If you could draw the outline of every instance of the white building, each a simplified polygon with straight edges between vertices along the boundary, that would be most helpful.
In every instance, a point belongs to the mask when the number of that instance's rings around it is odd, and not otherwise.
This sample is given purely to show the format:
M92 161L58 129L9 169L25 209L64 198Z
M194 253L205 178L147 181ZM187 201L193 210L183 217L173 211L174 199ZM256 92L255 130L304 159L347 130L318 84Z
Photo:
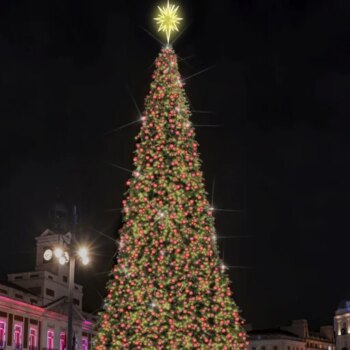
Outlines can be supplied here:
M0 283L0 349L33 350L66 350L68 303L67 302L68 290L68 265L60 265L52 259L49 263L43 257L45 250L52 249L64 239L69 239L71 234L61 235L48 229L37 238L36 266L34 271L8 275L8 280ZM83 296L83 287L75 283L73 302L73 331L76 350L87 350L91 348L91 343L95 318L82 310Z
M350 349L350 301L342 301L339 306L336 312L334 319L334 328L336 336L336 346L337 350L346 350Z
M249 346L248 350L305 350L305 341L294 334L288 331L280 329L267 329L263 330L253 330L248 332Z
M307 320L293 320L291 324L292 325L280 327L275 329L255 330L248 331L249 345L249 350L314 350L316 349L321 350L335 350L333 326L327 326L321 327L319 332L311 332L309 329Z

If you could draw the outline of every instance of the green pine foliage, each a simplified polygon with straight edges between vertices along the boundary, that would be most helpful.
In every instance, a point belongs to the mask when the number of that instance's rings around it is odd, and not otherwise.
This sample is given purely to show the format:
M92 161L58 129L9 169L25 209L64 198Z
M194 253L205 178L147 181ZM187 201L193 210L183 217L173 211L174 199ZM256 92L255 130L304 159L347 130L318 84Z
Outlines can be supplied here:
M134 160L135 170L127 184L129 188L123 206L123 220L117 261L112 271L112 277L108 283L108 293L100 319L94 345L96 350L113 349L140 349L144 350L163 349L213 349L217 350L242 349L246 348L246 337L236 304L232 299L228 276L219 258L215 236L214 220L205 189L194 129L190 121L190 111L177 63L177 57L172 48L164 47L155 62L155 70L149 93L146 98L141 130L138 136Z

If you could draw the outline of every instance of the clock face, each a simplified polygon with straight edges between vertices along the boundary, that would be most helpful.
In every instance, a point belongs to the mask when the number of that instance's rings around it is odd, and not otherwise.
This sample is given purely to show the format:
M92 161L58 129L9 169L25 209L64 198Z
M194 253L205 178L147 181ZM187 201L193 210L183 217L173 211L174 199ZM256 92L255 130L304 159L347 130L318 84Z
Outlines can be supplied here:
M45 261L50 261L52 259L53 255L53 251L51 249L47 249L44 251L44 255L43 256Z

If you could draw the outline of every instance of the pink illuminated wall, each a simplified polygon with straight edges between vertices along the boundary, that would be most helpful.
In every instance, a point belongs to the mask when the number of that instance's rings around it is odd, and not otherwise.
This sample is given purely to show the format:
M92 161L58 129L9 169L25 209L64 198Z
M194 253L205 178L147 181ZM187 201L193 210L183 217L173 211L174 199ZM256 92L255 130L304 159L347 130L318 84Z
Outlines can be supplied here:
M0 322L0 349L4 349L6 345L6 322L2 320Z

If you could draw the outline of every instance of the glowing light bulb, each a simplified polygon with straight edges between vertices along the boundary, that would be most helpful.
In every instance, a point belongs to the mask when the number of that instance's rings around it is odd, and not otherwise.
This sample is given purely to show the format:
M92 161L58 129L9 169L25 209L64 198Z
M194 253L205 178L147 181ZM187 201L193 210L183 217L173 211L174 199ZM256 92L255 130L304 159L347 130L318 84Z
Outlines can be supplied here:
M84 266L88 265L90 260L88 256L86 256L82 258L82 263Z
M62 248L58 247L56 249L55 247L54 253L55 257L59 259L60 258L63 256L63 252Z
M86 247L81 247L78 251L79 258L80 256L82 259L88 256L88 249Z
M66 259L62 254L61 258L60 256L58 260L60 265L62 265L66 264Z

